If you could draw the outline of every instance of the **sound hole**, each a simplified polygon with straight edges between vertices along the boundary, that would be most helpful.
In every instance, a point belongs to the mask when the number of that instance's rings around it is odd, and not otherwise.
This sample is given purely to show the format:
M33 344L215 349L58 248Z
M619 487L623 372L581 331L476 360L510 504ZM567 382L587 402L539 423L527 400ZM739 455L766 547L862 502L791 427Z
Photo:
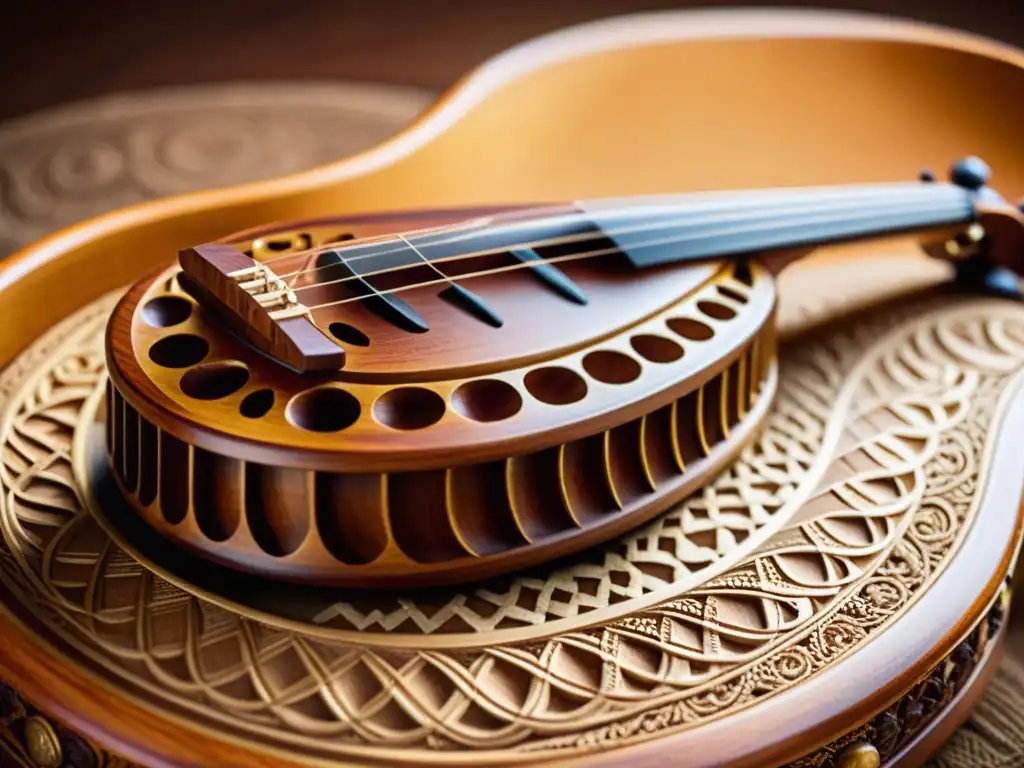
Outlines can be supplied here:
M191 334L176 334L159 340L151 346L149 353L150 359L156 364L166 368L183 368L192 366L202 361L209 352L209 343L201 337Z
M665 363L673 362L683 357L683 348L672 340L662 336L650 334L643 334L631 338L632 348L645 359L652 362Z
M269 389L261 389L247 395L243 400L240 406L240 412L244 417L253 419L262 417L272 408L275 400L274 392Z
M546 367L530 371L525 377L524 382L527 389L535 398L545 403L555 405L563 405L581 401L587 394L587 384L580 375L570 369L559 367Z
M262 261L271 257L275 254L280 254L290 251L301 251L312 247L312 238L309 233L301 232L293 234L284 233L277 235L274 239L258 238L252 242L249 255L257 261Z
M454 409L463 416L474 421L489 422L499 421L515 415L522 408L522 398L516 388L504 381L493 379L484 379L465 383L455 390L452 396L452 404Z
M370 343L370 339L360 330L350 325L340 322L330 323L329 331L335 338L343 343L362 347L367 347Z
M161 296L150 301L143 307L142 314L143 320L151 326L161 328L177 325L187 320L192 311L192 304L184 298L173 296Z
M373 406L373 415L378 422L392 428L402 430L411 430L422 429L435 423L443 417L445 410L445 403L442 397L431 390L418 387L401 387L390 391L381 396Z
M736 315L735 311L728 307L715 301L707 300L697 302L697 307L699 311L717 320L727 320L732 319Z
M720 294L741 304L746 304L748 300L745 295L727 286L719 285L717 289Z
M597 380L609 384L623 384L633 381L640 376L641 370L640 364L631 357L620 352L608 350L600 350L588 354L583 360L583 366L587 373Z
M714 334L713 330L706 324L690 318L672 318L667 321L667 324L671 330L680 336L686 339L696 341L705 341L711 339Z
M217 400L228 396L244 387L249 378L249 373L246 367L238 361L211 363L194 368L186 373L182 378L180 385L183 392L190 397L201 400Z
M346 428L355 422L359 417L361 410L359 402L354 396L343 390L328 386L308 390L293 397L286 408L286 416L291 423L300 428L318 432L335 432Z

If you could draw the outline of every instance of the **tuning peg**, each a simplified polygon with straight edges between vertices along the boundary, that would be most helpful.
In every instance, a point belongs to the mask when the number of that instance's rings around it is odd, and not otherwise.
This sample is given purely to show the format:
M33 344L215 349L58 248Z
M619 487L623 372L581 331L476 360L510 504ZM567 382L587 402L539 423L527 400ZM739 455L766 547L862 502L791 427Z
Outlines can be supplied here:
M965 158L954 164L950 171L950 180L955 184L964 188L975 191L982 189L986 186L991 176L991 171L988 165L978 157L971 156Z

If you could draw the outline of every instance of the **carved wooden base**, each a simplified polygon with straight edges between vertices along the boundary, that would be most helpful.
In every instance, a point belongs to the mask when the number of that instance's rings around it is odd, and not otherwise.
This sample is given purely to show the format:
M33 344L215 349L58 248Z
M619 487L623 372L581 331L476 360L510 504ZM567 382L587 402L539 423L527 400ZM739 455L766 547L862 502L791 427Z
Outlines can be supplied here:
M789 768L877 768L882 765L921 765L969 715L970 706L983 692L988 679L996 670L1001 659L1005 617L1010 595L1008 587L972 631L962 639L952 652L892 704L866 723L849 731L826 746L790 764Z
M826 746L790 764L789 768L874 768L884 765L914 766L922 764L966 718L1000 661L1004 636L1004 620L1010 595L1007 588L986 615L946 658L895 702L865 724L852 729ZM10 685L0 682L0 765L24 768L132 768L133 764L87 741L30 704Z
M570 764L654 766L668 755L687 755L685 765L869 765L906 751L917 760L938 743L926 739L964 716L958 693L975 690L970 668L991 666L1001 603L980 625L1013 565L1024 455L1010 429L1024 418L1018 373L1024 368L1024 309L1008 302L925 289L887 307L839 318L885 282L926 285L935 275L889 255L885 270L832 261L827 281L808 269L815 291L791 283L782 295L826 297L831 284L842 299L785 307L778 396L761 435L712 486L639 529L579 557L492 582L427 592L342 592L260 582L146 539L105 468L100 418L105 398L101 332L112 300L101 300L54 329L0 375L0 675L42 712L51 728L10 704L7 737L39 754L92 754L83 765L119 764L104 749L143 765L488 765L553 761ZM80 742L54 722L72 723ZM818 328L823 311L835 323Z

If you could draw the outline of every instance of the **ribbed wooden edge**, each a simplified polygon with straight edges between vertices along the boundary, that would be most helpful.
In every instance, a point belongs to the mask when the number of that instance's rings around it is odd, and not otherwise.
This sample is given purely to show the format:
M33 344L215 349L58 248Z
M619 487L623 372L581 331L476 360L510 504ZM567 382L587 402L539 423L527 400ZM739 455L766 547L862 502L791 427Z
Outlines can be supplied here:
M611 429L540 451L482 463L421 471L353 474L258 464L212 452L167 433L140 412L112 382L108 385L106 444L121 490L143 518L165 536L220 563L269 576L329 585L375 586L450 582L488 576L575 551L647 520L704 483L754 435L776 388L776 350L773 326L769 323L750 339L721 372L668 405Z

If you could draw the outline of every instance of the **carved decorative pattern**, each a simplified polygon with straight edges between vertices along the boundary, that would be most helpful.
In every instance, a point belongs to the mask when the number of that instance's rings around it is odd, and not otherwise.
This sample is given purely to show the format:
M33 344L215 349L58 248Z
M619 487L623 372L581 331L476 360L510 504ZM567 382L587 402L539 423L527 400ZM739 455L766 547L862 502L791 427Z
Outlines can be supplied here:
M103 388L100 342L104 304L58 328L0 381L9 398L0 432L2 499L0 565L6 586L66 644L102 670L109 681L144 696L153 708L172 708L249 741L285 746L297 754L417 762L443 750L473 750L480 765L526 750L538 758L595 746L619 746L707 722L799 684L881 632L937 577L972 523L983 481L981 455L1008 383L1024 362L1024 312L1017 306L990 300L945 298L939 305L920 302L802 344L809 356L831 361L829 378L799 364L784 366L782 379L801 378L804 397L820 396L822 407L838 414L833 437L805 447L824 467L809 498L797 487L773 491L783 500L796 499L785 526L750 552L735 553L682 590L650 583L650 605L609 600L599 618L564 629L539 622L535 639L519 645L483 633L457 650L421 637L409 648L388 647L371 634L354 646L293 629L282 630L189 594L142 568L109 540L87 512L74 476L72 443L85 401ZM703 502L720 516L753 514L764 484L752 471L774 472L772 465L746 462L734 471L751 474L727 496L717 484L703 493ZM611 562L620 543L611 543L597 562ZM801 420L800 412L780 410L771 418ZM845 349L858 350L848 367L841 365ZM830 393L828 381L842 380L838 395Z
M991 651L996 638L1002 627L1009 599L1009 589L1006 588L983 618L950 654L931 670L905 695L885 710L874 717L871 722L848 733L812 754L790 764L788 768L839 768L844 752L852 743L865 742L874 746L884 762L908 745L932 723L963 689L974 671Z
M321 629L405 634L471 632L517 629L517 638L524 635L523 628L533 626L545 634L554 630L553 621L572 619L613 606L620 614L669 594L677 594L756 545L785 520L813 488L825 465L819 460L828 436L830 420L845 376L856 360L855 347L839 339L831 349L818 346L786 353L781 363L783 370L799 371L799 375L782 377L773 407L775 413L756 440L704 490L609 546L591 549L565 566L473 590L376 600L369 607L357 601L335 602L308 616ZM838 425L841 413L831 418Z
M0 257L67 225L116 208L162 196L278 176L329 162L380 143L408 124L432 100L429 94L411 89L343 84L317 84L296 82L194 86L98 99L53 109L6 123L0 128Z

